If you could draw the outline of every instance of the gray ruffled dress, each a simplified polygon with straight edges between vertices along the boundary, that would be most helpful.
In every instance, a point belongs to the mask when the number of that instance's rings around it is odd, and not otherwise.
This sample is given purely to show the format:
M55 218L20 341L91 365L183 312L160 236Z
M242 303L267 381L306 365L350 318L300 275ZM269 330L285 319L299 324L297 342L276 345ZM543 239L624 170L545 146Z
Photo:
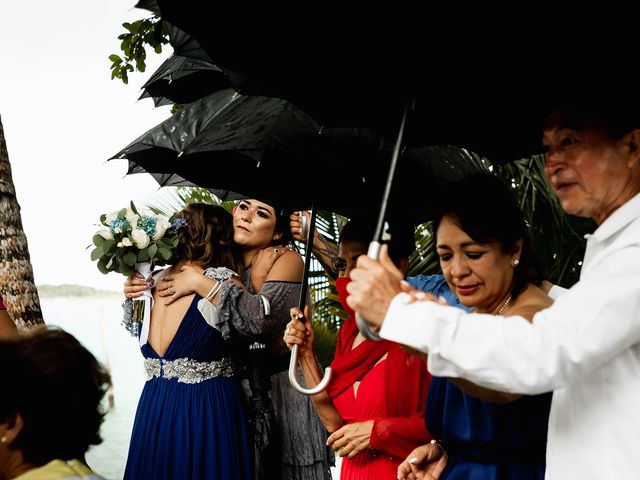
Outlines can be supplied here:
M224 338L235 343L235 360L244 375L243 385L246 396L250 420L255 442L254 462L256 479L270 480L280 478L287 480L331 480L330 467L333 463L334 455L325 443L328 435L317 414L309 397L303 395L293 389L288 380L289 353L282 341L282 334L290 318L289 309L298 304L301 286L299 282L266 281L257 294L252 291L249 268L242 277L247 289L226 282L222 287L220 303L215 306L208 302L201 302L201 311L206 320L221 332ZM298 375L304 385L302 373L299 369Z

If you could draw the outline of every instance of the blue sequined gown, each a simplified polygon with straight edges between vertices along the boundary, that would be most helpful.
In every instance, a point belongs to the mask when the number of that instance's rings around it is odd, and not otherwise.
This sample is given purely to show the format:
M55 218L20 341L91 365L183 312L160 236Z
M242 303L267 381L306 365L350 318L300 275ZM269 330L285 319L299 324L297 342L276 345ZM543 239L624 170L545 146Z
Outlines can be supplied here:
M124 479L148 480L173 479L177 480L200 479L241 480L250 478L248 439L239 389L233 374L233 365L219 331L208 325L196 307L201 298L196 294L164 356L160 358L148 342L141 347L148 379L141 394L135 418Z

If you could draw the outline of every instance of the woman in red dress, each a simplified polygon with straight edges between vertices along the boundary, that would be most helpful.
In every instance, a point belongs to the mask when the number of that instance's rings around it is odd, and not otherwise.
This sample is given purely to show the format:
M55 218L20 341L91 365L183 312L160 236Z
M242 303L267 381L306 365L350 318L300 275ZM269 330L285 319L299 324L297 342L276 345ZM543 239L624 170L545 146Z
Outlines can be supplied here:
M376 342L365 339L357 329L354 312L346 304L348 276L358 257L367 251L368 239L372 238L372 226L353 219L342 229L337 260L339 275L336 285L341 303L349 315L339 331L334 359L331 364L333 375L327 390L311 397L320 418L331 435L327 442L342 458L341 480L396 479L398 466L416 446L426 443L432 438L424 424L424 405L430 377L423 360L404 351L396 344L385 341ZM299 347L299 360L308 387L315 386L321 381L322 374L313 349L314 337L311 321L294 308L291 321L285 330L284 341L291 348L296 343ZM400 241L389 245L401 265L408 265L406 258L411 251L399 252Z

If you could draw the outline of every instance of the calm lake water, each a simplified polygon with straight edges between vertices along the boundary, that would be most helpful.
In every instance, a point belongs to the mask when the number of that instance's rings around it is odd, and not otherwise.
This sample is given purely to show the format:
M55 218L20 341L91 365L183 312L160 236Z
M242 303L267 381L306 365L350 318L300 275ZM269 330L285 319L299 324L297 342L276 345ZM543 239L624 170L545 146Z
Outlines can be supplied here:
M144 373L142 359L136 339L130 336L120 324L122 316L122 297L115 295L111 297L74 297L40 298L45 322L50 325L57 325L72 334L102 362L109 368L112 376L114 399L114 408L109 411L102 426L101 433L104 441L101 445L92 447L87 454L87 461L94 470L109 480L122 480L128 450L128 446L137 404L144 382ZM333 470L334 478L338 479L339 468Z

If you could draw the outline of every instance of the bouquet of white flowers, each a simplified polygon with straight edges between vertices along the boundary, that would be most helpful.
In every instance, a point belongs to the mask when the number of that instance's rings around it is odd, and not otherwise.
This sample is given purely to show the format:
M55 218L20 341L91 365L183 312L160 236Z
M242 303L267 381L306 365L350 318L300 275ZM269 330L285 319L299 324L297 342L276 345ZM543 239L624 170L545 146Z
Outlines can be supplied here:
M186 225L185 219L174 214L170 218L147 209L137 209L132 201L129 207L100 216L101 226L93 237L94 248L91 253L92 262L97 260L97 267L103 273L116 272L129 276L138 271L145 280L149 280L155 266L162 266L172 262L178 242L178 229ZM145 291L142 297L133 302L133 320L148 326L152 296L150 291Z
M96 261L98 269L105 274L114 271L128 276L134 274L141 264L148 264L151 268L168 264L173 260L174 252L178 243L177 230L185 224L185 220L175 215L168 217L155 213L148 209L137 209L132 201L130 206L111 213L101 215L100 219L101 227L93 237L93 243L95 247L91 253L91 260Z

